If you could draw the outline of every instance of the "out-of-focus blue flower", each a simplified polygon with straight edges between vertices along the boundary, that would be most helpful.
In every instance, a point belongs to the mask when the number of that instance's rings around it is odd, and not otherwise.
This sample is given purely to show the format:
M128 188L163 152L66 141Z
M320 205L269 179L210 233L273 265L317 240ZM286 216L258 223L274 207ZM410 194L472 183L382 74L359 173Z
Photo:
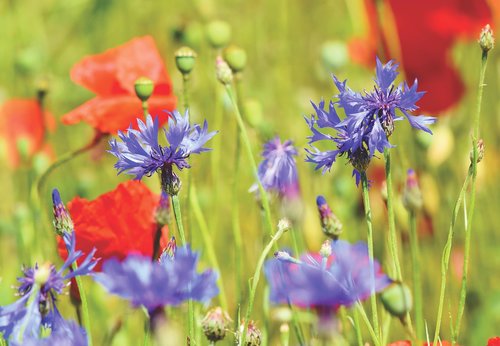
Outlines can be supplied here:
M4 307L0 307L0 331L7 340L21 341L25 338L32 338L36 339L40 337L40 329L43 325L53 330L57 329L57 321L62 320L53 317L58 315L56 304L57 297L67 285L71 279L77 276L90 274L98 261L93 258L95 250L88 254L76 270L68 270L82 255L82 251L75 251L76 240L73 232L62 234L68 246L68 257L60 269L56 270L55 266L49 263L32 267L24 268L22 277L18 278L20 285L17 290L21 298L12 304Z
M129 128L126 133L118 131L118 136L122 141L110 140L111 149L109 152L119 159L114 166L120 173L125 172L132 175L139 180L145 175L150 176L157 171L165 167L171 171L174 164L180 170L190 167L187 160L190 155L210 150L204 147L205 143L215 135L216 131L208 133L208 125L206 119L202 127L197 124L193 125L189 124L189 114L186 109L184 117L176 110L171 113L168 123L168 129L163 130L169 146L163 146L158 143L159 122L157 116L154 120L148 115L145 124L141 119L137 120L139 130Z
M270 192L272 191L284 196L298 189L298 181L295 157L298 154L296 149L293 145L292 141L287 140L282 143L279 137L277 136L264 144L264 149L262 153L263 160L258 167L258 176L265 190ZM250 189L251 192L257 191L257 186L255 183Z
M191 250L189 246L184 246L174 251L162 254L158 262L151 262L151 258L137 255L130 255L122 262L112 259L104 263L102 273L95 274L94 279L110 292L130 301L134 307L142 305L151 313L157 308L169 305L176 306L187 300L191 299L203 302L207 302L219 292L216 284L217 274L210 269L201 273L196 272L199 255Z
M383 65L377 57L375 84L373 91L361 93L355 92L346 86L346 81L341 82L333 75L334 81L339 91L337 102L331 102L328 112L324 108L324 101L319 102L319 107L312 103L317 115L306 120L313 134L308 140L312 148L307 150L308 154L307 161L316 163L316 169L323 168L323 172L330 169L337 156L346 155L348 159L355 169L354 175L359 183L359 173L365 170L370 160L374 155L376 151L383 153L385 148L392 148L388 138L394 132L394 122L404 118L395 114L398 109L408 120L411 126L417 129L432 133L427 125L434 123L436 118L428 116L416 116L409 114L419 108L415 104L425 93L417 91L418 84L417 79L410 88L406 82L396 87L394 81L398 74L397 69L398 65L391 61ZM336 145L336 150L328 151L321 151L311 144L322 140L332 140ZM335 104L344 109L346 117L341 121L335 109ZM318 129L331 128L337 132L336 136L325 134Z
M327 257L322 257L318 254L304 254L299 261L279 251L277 258L268 260L265 265L265 273L271 289L270 300L274 303L291 303L298 306L314 308L323 311L334 311L341 306L350 306L356 302L367 299L372 292L378 292L388 286L391 282L388 276L381 272L380 266L375 260L373 264L374 272L371 271L367 245L361 242L352 245L345 241L338 240L331 243L331 251ZM374 273L374 286L371 286L373 272Z

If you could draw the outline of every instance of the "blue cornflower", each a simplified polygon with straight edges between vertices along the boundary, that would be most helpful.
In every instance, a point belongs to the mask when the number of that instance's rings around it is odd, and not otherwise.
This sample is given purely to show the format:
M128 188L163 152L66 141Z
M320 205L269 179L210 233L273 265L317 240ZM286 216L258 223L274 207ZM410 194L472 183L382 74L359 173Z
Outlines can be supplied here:
M305 254L298 260L283 252L278 252L275 259L268 260L265 265L265 273L270 286L270 300L274 303L289 303L302 307L314 308L321 312L334 311L341 306L350 306L356 302L367 299L372 293L370 262L366 244L359 242L353 245L343 240L328 242L326 252L323 246L321 254ZM374 292L379 292L391 283L389 277L382 272L378 263L375 260L373 266L375 275Z
M75 233L63 233L65 242L68 246L68 257L60 269L56 270L55 266L49 263L24 269L22 277L18 278L19 283L18 294L22 297L12 304L4 307L0 307L0 331L7 340L21 341L25 338L35 339L40 338L40 328L44 326L54 330L58 328L57 323L60 319L56 318L59 314L56 305L56 298L69 283L69 280L77 276L90 274L98 261L93 259L95 250L88 254L76 270L68 270L82 255L82 251L75 251Z
M269 192L273 191L283 196L287 195L289 191L297 188L298 180L295 156L298 154L296 149L293 145L292 141L287 140L282 143L279 137L277 136L264 144L264 149L262 153L263 161L259 164L258 171L258 177L264 189ZM257 191L257 186L255 183L250 189L250 191Z
M153 119L148 115L145 123L137 118L138 130L129 127L126 133L119 131L118 135L122 142L118 142L115 138L109 141L112 150L108 151L119 159L114 166L119 174L123 172L133 175L139 181L144 175L149 176L158 171L162 170L162 178L166 179L165 183L170 184L177 178L172 169L174 165L180 170L191 167L187 160L191 154L196 154L210 150L204 147L205 143L215 135L216 131L208 133L208 123L204 121L203 127L197 124L193 125L189 124L189 113L186 109L184 117L176 110L169 114L168 129L163 129L169 146L161 146L158 141L159 123L158 118Z
M365 171L370 160L374 155L376 151L383 153L384 149L392 147L388 139L394 130L394 122L404 118L395 114L398 109L408 120L411 126L417 129L432 133L426 125L434 123L436 118L428 116L414 116L409 113L418 109L416 102L423 96L424 92L417 91L418 84L417 79L410 88L406 82L395 86L394 82L398 74L397 69L398 65L391 61L383 65L377 57L375 84L373 91L361 93L355 92L346 86L346 81L341 82L333 75L334 81L339 91L337 102L331 102L328 112L324 108L324 101L319 102L319 106L313 104L317 115L306 120L314 135L308 137L312 150L306 149L308 153L307 161L316 163L316 169L323 168L323 172L330 169L337 156L346 155L349 161L355 169L353 173L359 183L359 173ZM337 150L322 152L311 144L321 140L330 140L336 143ZM335 104L344 110L346 117L341 121L335 109ZM325 134L318 129L331 128L337 131L337 136Z
M130 255L122 262L112 259L104 263L102 272L94 275L95 280L105 287L107 291L128 300L134 307L143 306L152 314L157 309L166 306L176 306L187 300L191 299L203 302L207 302L219 292L216 284L217 274L210 269L201 273L196 272L199 255L191 250L189 246L185 246L178 249L171 248L163 254L157 262L152 262L151 258L138 255Z

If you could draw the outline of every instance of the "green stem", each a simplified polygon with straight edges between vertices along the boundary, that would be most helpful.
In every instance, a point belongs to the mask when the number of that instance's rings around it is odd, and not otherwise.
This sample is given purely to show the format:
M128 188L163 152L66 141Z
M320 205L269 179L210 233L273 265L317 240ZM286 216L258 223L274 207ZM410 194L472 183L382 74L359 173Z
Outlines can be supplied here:
M292 313L292 323L299 345L302 346L306 345L305 340L305 338L297 316L298 315L297 311L293 306L289 300L288 302L288 306Z
M358 345L359 346L363 346L363 340L361 330L361 326L359 318L359 314L358 309L354 309L354 318L355 328L356 338Z
M189 109L189 95L188 91L189 79L189 75L187 74L183 74L183 95L184 109L185 111Z
M357 301L356 306L357 310L361 313L361 316L367 327L370 335L375 346L382 346L379 339L375 329L371 325L367 315L361 303L362 302Z
M252 170L257 183L262 203L264 210L268 233L272 236L274 235L273 226L271 215L269 202L267 194L258 178L258 172L256 162L253 155L252 151L252 147L240 112L237 102L232 89L231 85L227 84L229 85L225 85L227 93L232 103L234 110L237 122L240 130L241 136L242 141L244 145L248 155L250 163L250 167Z
M395 275L395 279L398 281L402 281L402 275L401 268L399 260L395 222L393 188L392 181L391 158L390 149L385 148L384 152L385 162L385 167L387 190L387 203L389 226L389 235L390 251L393 262Z
M91 328L90 317L89 313L88 304L85 291L82 280L81 276L75 276L75 278L77 285L80 297L82 303L81 307L83 326L87 333L88 345L92 346L92 341ZM76 261L71 266L74 272L78 269L78 265Z
M422 298L422 288L420 268L420 253L418 241L416 218L415 212L409 212L410 234L410 246L412 261L413 281L413 285L415 308L416 338L423 339L424 325L423 311Z
M149 315L147 315L147 320L145 321L144 332L144 340L143 345L145 346L149 346L150 342L151 334L151 328L149 319L150 319Z
M466 230L462 280L456 325L455 330L457 339L460 332L460 328L465 306L469 262L470 254L470 248L472 228L475 205L476 189L477 167L478 152L477 143L479 136L479 124L484 83L485 73L487 64L488 52L483 50L482 54L480 75L478 89L477 106L474 118L474 122L472 144L472 150L473 154L472 161L472 178L470 196L470 202L468 218L468 222Z
M441 263L441 283L438 307L438 312L437 314L435 331L433 344L436 344L439 336L442 318L445 294L446 293L447 275L449 264L454 234L454 229L455 225L461 205L463 200L471 177L472 169L470 168L468 173L463 184L457 200L455 204L452 212L452 216L449 228L448 233L447 241L443 250L442 258Z
M268 254L271 250L277 241L282 235L285 232L286 228L279 228L277 232L272 236L271 240L264 249L258 261L253 278L251 280L251 286L249 296L249 300L244 323L244 327L242 332L240 345L246 345L246 335L248 327L249 320L252 313L255 296L262 268L265 260Z
M369 258L370 272L370 278L371 294L370 299L371 303L372 317L374 328L378 335L379 331L379 325L377 307L375 287L374 259L373 239L372 218L369 196L368 188L368 180L365 172L361 172L361 179L363 195L363 199L365 211L365 216L367 224L367 238Z

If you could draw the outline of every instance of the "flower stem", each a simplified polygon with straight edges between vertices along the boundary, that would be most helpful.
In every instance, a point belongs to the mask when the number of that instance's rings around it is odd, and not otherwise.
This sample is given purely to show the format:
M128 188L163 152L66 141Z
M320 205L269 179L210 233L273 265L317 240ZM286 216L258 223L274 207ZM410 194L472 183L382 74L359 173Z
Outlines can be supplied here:
M285 232L286 228L279 228L277 232L272 236L271 240L264 249L258 261L253 278L251 280L251 286L249 296L249 300L247 309L245 317L244 326L241 337L241 341L239 345L246 345L246 335L248 327L249 320L252 313L255 296L262 268L265 260L272 247L275 246L277 241L282 235Z
M385 167L387 190L387 207L388 211L389 231L389 235L390 251L393 262L395 275L395 279L398 281L402 281L402 275L401 268L399 260L397 241L397 237L395 224L394 203L392 179L391 158L390 149L384 149Z
M371 211L368 188L368 180L365 172L361 172L361 179L363 195L363 199L365 211L365 216L368 228L367 233L368 252L369 252L370 278L371 294L370 299L371 303L372 317L374 330L379 334L379 325L377 307L376 297L375 292L375 277L374 266L373 233L371 215Z
M81 276L75 276L75 278L77 285L82 304L82 310L81 308L83 325L87 333L88 345L92 346L92 341L91 328L90 317L89 313L88 304L85 291L82 280ZM74 272L78 269L78 265L76 261L71 265Z
M362 304L358 301L355 308L361 313L361 316L367 327L370 335L375 346L381 346L381 344L377 334L376 329L373 328L364 309Z
M457 339L460 331L461 321L463 316L465 305L469 262L471 237L474 211L475 205L476 187L478 152L477 144L479 137L479 124L484 83L485 73L487 64L488 52L483 49L481 61L481 65L478 89L477 104L476 112L474 118L474 122L472 144L472 176L470 196L470 207L468 217L468 221L466 229L463 267L462 276L462 281L456 326L455 328L456 334L452 339L452 341Z
M361 332L361 327L359 318L359 314L358 309L354 309L353 314L354 312L354 318L355 330L356 338L358 346L363 346L363 340Z
M410 235L410 246L412 261L413 283L413 287L415 307L416 336L421 340L424 338L423 332L424 332L423 306L422 303L422 288L420 268L420 253L418 241L416 217L415 212L411 211L409 213Z

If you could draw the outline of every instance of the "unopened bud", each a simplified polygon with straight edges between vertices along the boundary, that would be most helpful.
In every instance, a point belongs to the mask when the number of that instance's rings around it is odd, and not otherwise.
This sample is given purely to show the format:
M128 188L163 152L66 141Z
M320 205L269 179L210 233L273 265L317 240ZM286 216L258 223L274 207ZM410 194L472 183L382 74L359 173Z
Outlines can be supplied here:
M323 258L327 259L331 256L332 252L331 240L326 240L322 245L320 251L320 256Z
M53 211L54 219L53 224L55 228L55 232L60 236L63 236L65 233L70 234L74 231L74 224L69 213L66 208L61 199L59 191L57 189L53 189L52 193L53 207Z
M476 144L477 146L477 159L476 163L477 163L481 162L484 157L484 149L485 151L484 141L481 139L479 139ZM470 155L470 161L472 165L474 153L473 150L471 150Z
M409 169L407 173L406 185L403 194L403 204L408 211L412 212L416 212L422 209L423 203L423 199L421 191L419 187L417 177L415 172L413 169Z
M170 200L169 195L165 192L163 190L160 196L160 200L155 212L155 219L156 223L160 226L168 225L170 221L171 214L170 207Z
M234 73L241 72L245 68L247 60L247 56L245 50L235 45L231 45L224 50L223 55L224 59L228 64L231 69Z
M232 320L231 319L227 312L223 311L220 307L216 307L208 311L201 323L204 333L208 340L212 342L216 342L224 339L228 330L230 329Z
M316 200L317 205L318 209L323 233L330 238L336 241L342 232L342 224L339 219L335 216L327 203L325 198L323 196L319 195Z
M291 223L287 218L283 218L279 220L277 228L278 228L278 232L285 232L291 229Z
M148 100L152 94L154 89L154 84L152 80L146 77L141 77L136 80L134 85L135 91L136 94L139 99L144 102Z
M222 84L227 85L231 83L233 79L233 76L231 68L229 66L226 61L224 61L222 57L218 56L216 60L216 76L217 78Z
M209 42L212 47L218 49L222 48L228 44L230 40L231 36L231 28L229 24L224 21L216 20L209 23L206 28L207 37Z
M493 32L489 24L487 24L482 30L480 34L479 42L480 46L483 51L483 52L487 52L494 48L494 39Z
M184 75L188 75L194 67L197 55L191 48L185 46L178 49L175 54L176 65L178 70Z
M385 289L381 294L381 300L386 310L391 314L396 317L403 318L412 308L413 301L411 292L407 285L400 282L394 282Z
M236 333L237 340L237 344L240 346L260 346L262 342L262 336L261 332L256 326L255 322L251 320L248 323L246 334L245 342L243 345L240 340L240 339L244 329L244 324L245 322L243 321L239 328L239 330L237 334Z

